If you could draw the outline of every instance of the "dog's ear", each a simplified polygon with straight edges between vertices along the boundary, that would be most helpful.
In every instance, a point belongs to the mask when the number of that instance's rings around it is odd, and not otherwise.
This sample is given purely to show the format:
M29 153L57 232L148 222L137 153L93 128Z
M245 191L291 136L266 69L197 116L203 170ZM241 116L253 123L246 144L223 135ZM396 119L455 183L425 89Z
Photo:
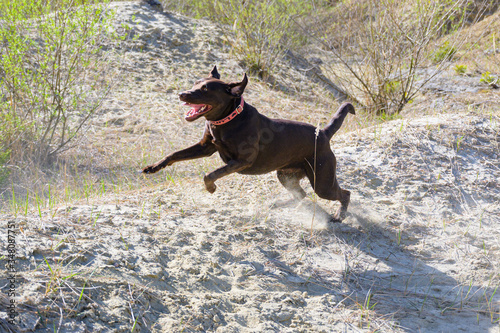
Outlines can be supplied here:
M243 93L246 86L248 82L248 79L246 74L245 72L243 80L241 82L237 82L229 83L228 86L228 92L234 96L236 97L240 97Z
M209 78L211 78L220 79L220 75L217 70L217 68L215 65L214 67L211 72L210 71Z

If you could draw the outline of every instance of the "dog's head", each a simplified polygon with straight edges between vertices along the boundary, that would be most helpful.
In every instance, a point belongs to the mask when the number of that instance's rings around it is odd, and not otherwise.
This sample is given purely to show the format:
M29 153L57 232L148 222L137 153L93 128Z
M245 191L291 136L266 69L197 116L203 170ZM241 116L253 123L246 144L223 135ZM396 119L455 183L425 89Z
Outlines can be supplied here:
M220 76L215 65L208 77L200 80L196 81L192 89L179 94L179 99L185 103L183 104L192 108L186 113L185 118L188 121L193 121L203 116L208 120L217 120L226 115L229 109L233 109L237 98L241 97L247 84L248 80L246 73L241 82L226 83L220 80Z

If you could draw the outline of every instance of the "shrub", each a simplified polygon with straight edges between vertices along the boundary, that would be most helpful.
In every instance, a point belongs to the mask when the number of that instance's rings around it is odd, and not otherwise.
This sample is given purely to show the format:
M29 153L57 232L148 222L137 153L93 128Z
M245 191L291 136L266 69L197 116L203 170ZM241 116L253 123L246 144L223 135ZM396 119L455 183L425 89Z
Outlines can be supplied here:
M303 36L295 27L293 19L297 17L305 15L311 11L312 7L310 3L298 0L255 0L251 1L231 0L205 1L192 0L184 2L170 1L163 1L164 7L171 10L175 10L198 18L207 17L222 27L231 46L233 54L243 63L249 73L257 74L262 77L272 72L275 65L293 45L298 44Z
M101 70L106 60L99 56L100 43L113 17L104 14L104 3L99 4L88 0L78 0L38 1L24 0L12 1L0 0L0 163L4 168L21 162L32 161L38 164L48 162L59 153L69 148L77 135L96 111L109 90L110 84Z
M323 67L337 84L353 99L370 110L382 114L390 114L398 112L415 97L425 84L446 67L446 62L466 40L467 36L456 35L436 50L433 45L435 40L443 34L459 29L465 24L464 13L468 5L466 0L444 2L423 0L402 1L386 0L364 0L360 1L344 1L339 3L308 26L304 26L304 30L319 43L328 54L329 60Z

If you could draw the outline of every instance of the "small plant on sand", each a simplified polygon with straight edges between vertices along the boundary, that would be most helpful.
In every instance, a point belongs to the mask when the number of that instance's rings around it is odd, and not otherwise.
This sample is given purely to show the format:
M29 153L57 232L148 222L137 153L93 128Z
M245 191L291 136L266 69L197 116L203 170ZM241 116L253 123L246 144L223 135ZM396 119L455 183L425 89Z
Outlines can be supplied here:
M67 270L75 259L72 260L64 265L65 260L61 258L52 260L52 266L48 258L44 257L44 262L48 269L48 279L45 286L45 295L55 294L55 295L59 294L59 289L66 285L70 279L76 276L81 274L81 272L72 272L68 273Z
M371 317L377 303L373 303L372 300L373 295L370 289L363 303L356 302L356 304L360 310L360 314L359 327L364 328L364 327L369 328L370 328L371 324Z
M463 134L462 136L458 137L456 141L456 151L458 152L460 149L461 144L465 137Z
M488 72L483 73L481 76L480 82L488 85L492 87L493 87L497 86L500 82L500 81L499 77L496 76L487 71Z
M461 75L465 75L467 71L467 66L465 65L456 65L454 68L456 74Z
M62 257L60 252L57 249L66 242L66 237L51 248L51 254L43 257L42 261L38 264L36 270L43 277L42 279L45 289L44 296L40 300L38 315L41 321L53 327L55 332L60 331L61 325L65 316L71 317L76 314L83 299L91 300L89 296L84 292L89 289L87 286L90 279L95 272L95 269L87 274L87 266L80 266L75 263L77 256L72 259L66 257ZM53 316L54 310L61 315L56 320ZM49 324L52 320L52 325Z

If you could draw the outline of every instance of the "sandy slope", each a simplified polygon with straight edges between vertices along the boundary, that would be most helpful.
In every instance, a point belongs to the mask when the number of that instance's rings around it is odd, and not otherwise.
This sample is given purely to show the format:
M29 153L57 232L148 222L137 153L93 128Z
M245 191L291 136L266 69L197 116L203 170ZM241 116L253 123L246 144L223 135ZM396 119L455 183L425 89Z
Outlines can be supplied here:
M339 179L353 194L349 218L342 224L328 224L328 213L335 211L335 204L313 197L311 187L303 183L310 196L299 204L286 200L290 197L272 174L259 177L232 175L218 181L218 189L212 196L202 188L202 174L220 164L216 158L182 164L153 177L164 181L135 192L124 191L23 216L1 216L0 227L5 230L8 221L14 221L19 229L18 250L20 332L93 332L130 332L134 324L139 332L215 331L220 332L370 332L378 329L384 332L499 332L500 296L495 291L499 283L500 237L500 126L499 109L482 112L443 113L412 120L396 120L358 131L338 135L331 141L339 162ZM193 80L216 62L232 78L242 72L237 63L217 48L223 44L212 26L175 15L164 15L136 3L119 4L122 20L130 20L134 13L133 32L139 37L122 48L129 70L119 93L107 102L88 143L88 149L110 164L112 154L104 141L119 136L131 146L150 145L150 152L141 157L149 162L164 153L193 142L201 133L202 123L185 124L175 93L190 86ZM279 106L264 112L280 117L281 104L295 101L260 100L261 86L248 90L248 101L262 109L272 102ZM328 117L321 108L310 115L316 123ZM0 312L0 331L8 331L4 313ZM7 271L1 270L0 287L6 285ZM2 232L2 252L7 237Z

